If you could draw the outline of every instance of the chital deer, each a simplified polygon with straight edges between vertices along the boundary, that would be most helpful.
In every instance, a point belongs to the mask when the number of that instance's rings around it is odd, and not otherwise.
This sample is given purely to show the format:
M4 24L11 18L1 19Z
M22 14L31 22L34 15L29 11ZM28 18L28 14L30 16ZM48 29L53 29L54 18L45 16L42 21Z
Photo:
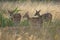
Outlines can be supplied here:
M29 23L29 24L33 25L29 27L31 27L31 31L29 31L29 34L31 34L35 35L36 32L37 34L40 33L42 26L43 22L42 17L30 17L27 11L24 16L23 17L23 18L27 18L27 19ZM32 39L33 40L34 36ZM38 34L37 36L39 36ZM34 27L33 28L33 26L34 26Z
M42 18L40 17L41 18L37 17L29 17L29 15L27 11L24 16L23 17L23 18L27 18L28 22L34 26L35 24L35 26L38 25L36 26L40 25L41 27L41 25L43 22L42 23Z
M8 10L10 17L10 19L15 23L13 24L18 25L20 23L21 19L21 14L19 13L14 14L14 11L10 11Z
M52 20L52 14L50 13L46 13L42 15L41 15L38 13L42 10L37 11L36 9L35 17L37 14L40 18L41 16L44 22L51 22Z

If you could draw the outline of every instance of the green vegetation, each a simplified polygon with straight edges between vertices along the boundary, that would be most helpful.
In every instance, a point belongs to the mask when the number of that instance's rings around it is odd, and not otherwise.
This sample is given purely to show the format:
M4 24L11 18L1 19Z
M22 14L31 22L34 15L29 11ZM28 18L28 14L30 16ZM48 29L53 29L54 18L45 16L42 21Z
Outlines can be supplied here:
M29 22L26 20L25 20L21 22L20 25L21 26L29 26Z
M3 14L5 14L5 10L2 10L1 8L0 15L0 27L4 27L9 26L7 27L11 26L15 26L14 25L13 21L7 18L4 18ZM29 24L27 20L25 20L21 22L20 25L23 26L28 26ZM18 10L17 6L13 11L15 13L19 12L20 11L22 10Z
M0 12L0 27L12 26L14 25L13 21L7 18L3 18L5 17L2 15L6 13L6 10L1 9ZM20 10L19 11L17 6L13 11L15 13L19 12Z
M13 22L9 19L8 18L4 18L3 13L0 12L0 27L12 26L13 26Z

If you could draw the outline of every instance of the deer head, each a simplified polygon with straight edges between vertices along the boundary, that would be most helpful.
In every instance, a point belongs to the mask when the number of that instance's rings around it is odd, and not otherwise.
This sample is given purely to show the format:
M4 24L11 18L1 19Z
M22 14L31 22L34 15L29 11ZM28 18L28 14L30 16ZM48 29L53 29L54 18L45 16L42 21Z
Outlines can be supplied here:
M18 13L18 12L23 10L18 10L18 8L16 8L12 11L8 10L8 11L11 17L14 13Z
M37 11L36 9L35 17L37 15L41 15L38 13L42 10Z
M12 16L14 12L15 11L12 11L8 10L9 15Z
M23 17L23 18L27 18L25 17L29 18L29 15L27 11Z

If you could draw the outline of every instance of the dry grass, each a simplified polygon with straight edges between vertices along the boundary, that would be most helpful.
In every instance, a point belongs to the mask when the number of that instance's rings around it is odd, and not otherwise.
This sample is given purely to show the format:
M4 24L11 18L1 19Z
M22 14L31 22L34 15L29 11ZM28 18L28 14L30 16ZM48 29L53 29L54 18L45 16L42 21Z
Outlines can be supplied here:
M22 3L18 2L5 2L1 3L0 1L0 5L1 9L9 10L13 10L14 8L18 7L18 9L23 10L19 12L23 15L22 16L24 15L26 11L29 11L30 16L34 16L35 10L40 10L41 8L41 14L43 14L47 12L49 12L53 15L53 19L54 19L58 18L59 20L58 16L59 18L60 13L59 9L60 11L60 4L56 3L51 3L53 2L48 3L44 3L40 2L41 3L33 2L35 3L27 2Z
M28 26L14 27L10 27L0 28L0 40L60 40L59 36L60 38L59 34L60 36L60 30L59 32L60 28L60 21L56 20L56 21L50 24L51 25L44 24L43 27L38 29L33 26ZM42 11L41 12L42 14L41 15L47 12L50 12L53 16L53 22L55 19L59 19L60 15L60 10L59 12L60 8L60 4L49 3L47 4L40 2L41 3L33 2L35 3L27 2L22 3L18 2L10 2L12 3L8 2L5 2L1 3L0 1L0 6L2 10L3 8L6 12L7 13L3 15L7 15L5 17L9 18L7 14L8 14L7 10L12 10L17 7L19 7L17 8L23 11L20 11L21 15L23 16L27 10L28 11L29 11L30 16L33 16L35 12L35 10L37 10L41 9ZM2 11L1 9L0 11ZM39 27L38 25L37 27ZM5 13L5 12L4 11L4 13ZM32 27L32 28L31 29L31 27Z
M38 26L37 25L35 29L35 26L23 26L17 27L19 26L15 27L8 27L0 28L0 40L60 40L59 36L60 38L59 34L60 36L60 30L59 32L60 28L60 26L59 28L60 24L56 24L56 21L55 24L53 23L49 25L45 24L41 27L38 29L36 28L40 27Z

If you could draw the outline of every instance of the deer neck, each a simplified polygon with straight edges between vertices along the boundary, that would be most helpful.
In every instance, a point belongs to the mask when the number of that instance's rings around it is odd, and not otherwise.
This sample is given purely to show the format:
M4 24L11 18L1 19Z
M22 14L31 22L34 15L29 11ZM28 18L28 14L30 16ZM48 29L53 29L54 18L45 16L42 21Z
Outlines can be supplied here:
M38 14L38 18L39 17L42 15Z

